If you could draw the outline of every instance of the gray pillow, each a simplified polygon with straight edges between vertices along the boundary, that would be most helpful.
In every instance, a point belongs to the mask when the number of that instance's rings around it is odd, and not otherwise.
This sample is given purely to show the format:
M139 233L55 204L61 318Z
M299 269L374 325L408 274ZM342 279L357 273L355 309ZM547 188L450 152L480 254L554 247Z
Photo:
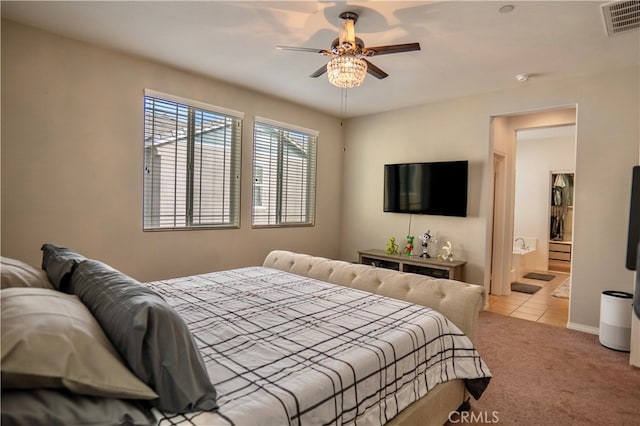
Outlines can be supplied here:
M96 425L123 425L132 426L155 425L156 421L150 409L141 402L111 398L78 395L62 390L36 389L37 390L22 391L18 390L2 392L2 410L0 422L3 426L25 425L34 426L43 426Z
M53 244L46 243L41 248L43 255L42 269L46 271L48 278L52 285L58 290L67 293L73 293L69 287L71 275L76 266L82 261L87 258L67 248L58 246Z
M94 315L106 334L128 364L129 368L144 382L156 391L160 398L150 402L161 410L174 413L211 410L217 408L215 387L210 382L206 368L196 343L184 320L157 294L137 281L103 263L93 260L85 260L78 265L71 278L73 290Z

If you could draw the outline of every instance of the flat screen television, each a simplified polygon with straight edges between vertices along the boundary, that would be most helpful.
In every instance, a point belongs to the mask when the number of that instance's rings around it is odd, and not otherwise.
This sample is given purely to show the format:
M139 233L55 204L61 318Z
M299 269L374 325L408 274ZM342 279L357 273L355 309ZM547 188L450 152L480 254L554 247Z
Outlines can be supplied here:
M449 161L445 162L390 164L384 165L384 212L407 213L466 217L467 213L468 161Z

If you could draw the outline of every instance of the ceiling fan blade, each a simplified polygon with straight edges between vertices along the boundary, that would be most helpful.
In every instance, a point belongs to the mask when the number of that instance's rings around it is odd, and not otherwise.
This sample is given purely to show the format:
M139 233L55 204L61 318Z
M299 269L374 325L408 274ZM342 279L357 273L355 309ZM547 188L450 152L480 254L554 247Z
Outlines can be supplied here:
M405 52L421 50L419 43L408 43L404 44L388 45L384 46L370 47L365 48L366 54L371 56Z
M316 78L322 75L327 72L327 65L325 64L317 70L312 74L309 77Z
M364 59L367 64L367 72L375 77L379 79L383 79L389 76L388 75L388 74L373 64L369 61L365 59Z
M326 50L327 49L311 48L302 47L280 46L276 46L276 49L281 50L297 51L304 52L308 52L322 54L330 54L332 53Z

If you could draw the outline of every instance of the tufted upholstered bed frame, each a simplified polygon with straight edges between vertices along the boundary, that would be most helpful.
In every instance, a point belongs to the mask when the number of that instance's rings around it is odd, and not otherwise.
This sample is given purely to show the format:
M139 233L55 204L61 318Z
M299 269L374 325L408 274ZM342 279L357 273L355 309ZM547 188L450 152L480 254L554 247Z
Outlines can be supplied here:
M437 279L425 276L378 268L280 250L276 250L268 254L262 266L281 270L339 285L345 286L418 304L437 310L446 316L473 341L475 337L478 315L485 305L485 292L482 286L445 279ZM468 398L462 380L454 380L436 386L425 396L408 407L389 423L389 425L442 425L447 422L451 412L456 410Z

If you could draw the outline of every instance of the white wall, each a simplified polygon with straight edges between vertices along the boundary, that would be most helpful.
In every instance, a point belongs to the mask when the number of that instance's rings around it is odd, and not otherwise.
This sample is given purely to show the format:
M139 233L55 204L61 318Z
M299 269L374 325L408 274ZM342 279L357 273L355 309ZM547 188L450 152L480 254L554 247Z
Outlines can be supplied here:
M550 176L552 172L573 172L575 168L575 126L564 126L539 129L526 129L517 131L516 142L516 164L514 220L514 237L533 237L537 239L537 250L529 255L532 269L546 270L548 265L548 249L550 218ZM566 230L572 225L568 222Z
M413 231L416 235L429 228L437 232L441 240L452 239L458 257L468 261L466 272L467 281L484 285L489 278L487 257L492 215L492 174L491 117L577 105L576 175L579 179L575 194L574 251L570 321L574 327L598 328L600 293L606 289L631 291L634 275L624 268L629 201L631 167L637 163L640 147L640 102L639 67L607 73L584 76L568 81L534 79L514 89L434 103L350 120L346 126L341 257L355 260L357 250L364 248L383 248L389 236L403 237L407 234L408 215L382 213L382 165L388 162L469 159L471 167L469 194L469 218L448 218L436 216L413 217ZM639 49L629 54L639 55Z
M343 234L341 256L348 260L355 260L359 249L384 248L389 237L394 236L402 247L409 230L409 223L411 218L411 234L417 236L430 229L435 232L439 248L448 240L452 241L455 257L469 262L466 266L466 278L468 282L482 283L484 268L484 253L476 245L484 243L484 220L481 213L487 200L482 188L488 154L488 117L467 115L461 122L460 101L451 101L350 120L347 124L345 142L346 150L344 174L344 197ZM466 218L437 216L413 215L394 213L383 213L383 167L385 163L443 161L450 160L469 160L468 210ZM471 110L476 106L472 98L462 109ZM485 128L485 131L469 135L469 129ZM431 255L438 254L434 246Z
M151 62L60 37L8 21L2 20L2 225L2 255L21 259L37 266L41 261L40 245L47 242L68 246L90 257L104 261L140 280L149 280L259 264L271 249L282 248L331 257L338 257L340 232L340 200L343 138L339 119L271 97ZM241 190L241 228L233 230L142 232L143 92L146 88L244 112ZM252 196L251 161L254 116L261 116L319 131L317 174L316 223L314 227L263 229L252 229L250 213Z

